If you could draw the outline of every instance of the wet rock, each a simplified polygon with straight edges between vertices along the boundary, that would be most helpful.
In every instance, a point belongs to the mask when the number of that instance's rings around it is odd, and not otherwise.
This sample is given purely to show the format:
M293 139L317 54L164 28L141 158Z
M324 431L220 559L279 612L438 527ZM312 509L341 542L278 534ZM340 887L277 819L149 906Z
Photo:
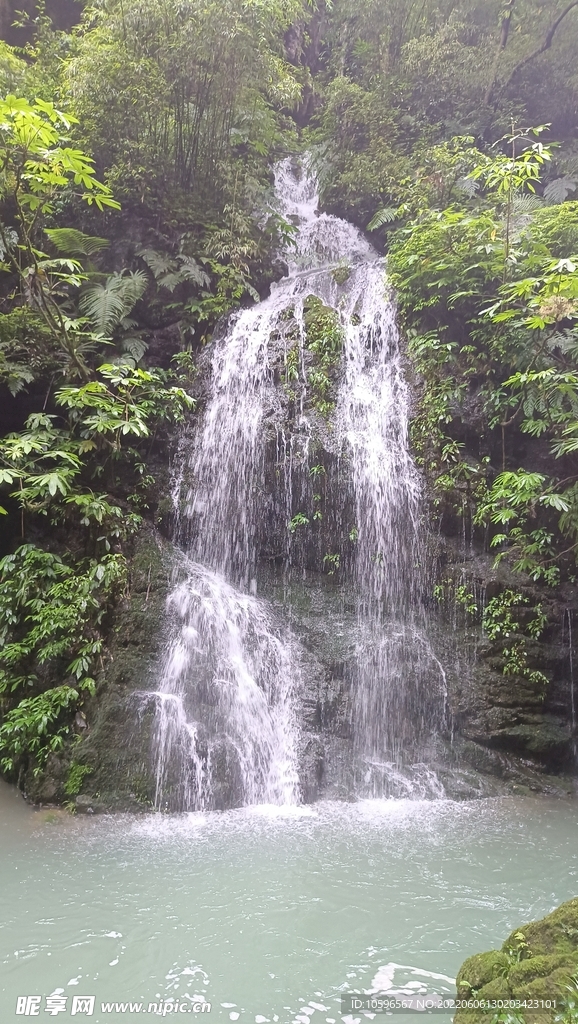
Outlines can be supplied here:
M33 764L29 767L24 778L21 782L21 787L27 800L36 805L49 805L61 803L65 798L64 785L67 772L67 761L52 752L48 757L42 773L35 774Z
M300 777L299 781L301 797L304 803L312 803L319 799L324 789L325 761L325 746L320 736L308 734L303 738L302 749L299 756L300 772Z
M456 580L472 597L479 610L477 614L467 616L463 610L452 604L441 608L435 642L440 658L446 667L448 684L448 706L458 747L475 769L505 778L516 759L523 775L530 765L535 773L575 775L578 766L573 752L577 737L572 735L572 691L574 651L570 651L567 623L569 613L578 613L575 589L556 592L539 586L503 565L495 566L492 554L478 551L458 538L441 536L436 553L438 578ZM502 640L490 641L481 627L481 611L492 598L508 589L521 594L528 604L518 606L516 613L522 630ZM521 644L527 660L526 674L505 672L505 647ZM547 625L538 642L522 631L539 604L547 617Z
M79 814L100 814L105 812L107 808L106 804L91 797L86 795L78 795L75 800L75 811Z
M95 697L86 703L84 713L86 723L74 752L75 759L93 769L83 783L83 794L77 798L77 810L79 801L115 810L150 810L154 796L154 782L150 761L150 732L155 706L151 692L157 688L158 669L163 643L164 608L175 554L174 549L155 532L143 531L137 541L130 567L129 597L118 607Z

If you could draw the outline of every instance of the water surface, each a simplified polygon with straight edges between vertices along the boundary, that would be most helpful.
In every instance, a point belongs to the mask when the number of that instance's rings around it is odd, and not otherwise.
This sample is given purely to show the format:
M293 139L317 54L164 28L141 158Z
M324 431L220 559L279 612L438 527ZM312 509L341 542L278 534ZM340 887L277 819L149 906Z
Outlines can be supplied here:
M1 856L0 1006L2 1023L25 1019L15 1014L17 995L55 993L96 995L95 1022L152 1019L133 1013L101 1014L100 1001L206 998L212 1004L211 1021L339 1022L339 992L391 987L450 991L451 979L466 956L501 943L511 929L543 914L578 892L578 804L537 798L505 798L472 802L367 801L356 804L326 803L303 809L260 808L202 815L74 818L62 812L31 811L11 789L0 788Z

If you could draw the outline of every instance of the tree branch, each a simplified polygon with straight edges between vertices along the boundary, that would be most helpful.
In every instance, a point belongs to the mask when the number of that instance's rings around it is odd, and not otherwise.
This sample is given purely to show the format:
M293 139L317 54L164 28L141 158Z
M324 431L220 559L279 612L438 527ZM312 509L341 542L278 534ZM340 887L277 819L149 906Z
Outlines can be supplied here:
M572 0L551 24L547 32L541 45L516 65L502 88L505 89L510 85L520 70L539 56L551 48L554 37L561 23L572 10L578 6L578 0Z

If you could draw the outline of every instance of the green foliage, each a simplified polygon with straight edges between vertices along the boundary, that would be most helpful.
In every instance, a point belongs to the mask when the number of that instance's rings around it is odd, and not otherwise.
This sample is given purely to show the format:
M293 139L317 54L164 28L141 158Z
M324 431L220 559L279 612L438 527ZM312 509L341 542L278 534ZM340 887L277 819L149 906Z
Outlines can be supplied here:
M386 207L377 211L367 225L367 231L374 231L385 225L393 222L397 220L398 212L396 208L392 207Z
M559 259L573 253L578 253L578 201L569 201L559 205L541 208L535 213L527 230L532 239L533 245L541 250L546 256L551 254L552 258Z
M555 16L565 7L561 4L539 4L531 0L517 0L514 6L498 0L370 0L339 0L329 20L325 43L329 73L326 106L321 115L321 139L331 150L329 158L336 173L328 184L328 196L353 192L353 205L364 207L374 190L370 155L378 173L389 150L397 156L422 151L429 145L453 134L468 134L487 139L503 134L513 114L523 123L553 123L556 136L574 138L576 87L574 59L578 30L575 11L569 10L550 36ZM366 112L380 103L388 122L379 139ZM575 176L573 163L560 167L560 178ZM348 175L353 163L358 174L358 189Z
M80 312L90 321L94 330L106 337L110 336L117 326L128 327L133 325L128 322L129 315L138 301L143 296L148 283L146 274L139 270L108 277L104 284L91 285L82 291L79 303Z
M61 750L70 728L63 715L78 698L78 692L70 686L62 685L46 691L38 696L23 699L14 709L8 711L0 728L0 752L4 754L0 761L0 766L4 772L11 772L23 756L33 756L35 763L34 773L38 774L44 765L49 754Z
M192 408L195 402L182 388L174 385L166 387L166 382L170 375L159 370L149 371L127 365L105 364L98 369L98 378L81 386L60 388L56 395L57 404L68 410L83 439L101 442L115 452L120 450L123 437L132 436L142 439L150 435L152 425L160 420L177 423L182 421L185 410Z
M87 561L83 564L71 565L61 557L27 543L0 561L0 693L17 695L18 704L6 711L0 731L0 763L4 771L12 771L22 757L33 756L37 771L41 769L49 753L61 748L70 730L70 716L84 693L94 693L96 664L102 650L103 640L99 628L111 600L126 584L126 564L122 555L107 555L99 561ZM45 686L54 676L65 677L65 683L56 687Z
M93 768L87 765L81 764L76 762L72 762L69 769L66 781L64 785L64 791L67 796L76 796L82 787L85 778L93 772Z
M310 296L305 300L304 307L305 345L308 352L314 357L308 364L306 370L307 384L311 391L313 405L325 417L329 416L334 407L331 394L334 383L335 370L339 362L343 344L343 331L337 312L326 306L316 296Z
M45 233L58 252L64 254L75 256L92 256L97 254L108 247L109 243L107 239L87 235L75 228L46 228Z
M473 617L478 613L478 606L474 595L466 585L462 583L457 583L452 577L447 577L435 584L433 593L435 598L439 603L448 605L452 603L457 607L462 608L466 615Z
M527 639L539 640L547 624L547 618L544 614L540 605L532 609L534 617L525 623L521 623L521 612L525 606L529 604L529 599L507 588L490 600L484 610L482 622L483 628L489 640L500 642L503 661L502 671L505 676L517 676L525 678L541 687L545 691L549 684L549 679L545 674L530 667Z
M197 208L214 210L235 180L234 163L242 149L253 167L261 167L281 136L272 104L290 105L298 99L299 87L295 74L283 57L283 32L304 8L300 0L258 3L235 0L188 0L178 5L168 5L160 0L131 0L87 9L75 58L69 63L68 72L79 115L90 146L98 151L118 192L133 202L162 206L165 201L194 189Z
M0 198L5 201L8 197L14 204L22 242L28 255L32 254L31 244L34 230L38 224L38 215L53 213L56 198L63 189L69 188L77 193L79 199L102 210L106 207L119 208L119 204L113 199L110 189L95 178L94 161L80 150L63 145L67 140L63 133L68 131L77 119L58 110L50 103L39 100L32 104L22 97L10 95L0 102ZM12 250L3 227L0 234L7 251Z
M341 556L339 553L328 553L324 555L323 562L324 569L327 571L328 575L333 575L340 570Z
M58 368L58 362L54 357L51 334L45 322L38 312L26 306L17 306L8 313L0 314L0 384L5 385L13 396L17 395L37 378Z
M411 172L411 166L407 157L396 144L398 132L393 116L382 96L366 89L340 74L328 85L320 127L314 135L314 141L321 144L318 150L317 165L323 200L327 208L351 219L363 227L376 219L376 209L385 210L394 209L405 200L405 185Z
M20 300L36 312L55 349L63 356L68 370L87 376L86 360L87 342L80 324L68 315L64 301L70 290L78 289L85 278L78 260L70 258L70 252L89 246L93 252L102 240L92 239L73 229L66 229L72 248L66 258L49 258L39 247L44 222L64 203L80 202L99 209L120 209L109 188L96 178L92 160L80 149L69 146L68 134L77 119L58 110L50 103L38 99L32 104L23 98L10 95L0 102L0 230L1 258L0 269L14 276L20 292ZM67 236L49 229L54 244L61 252Z
M92 560L81 572L70 566L61 557L27 543L0 561L1 594L0 601L0 634L2 638L2 649L0 653L0 692L12 692L37 685L41 668L56 662L65 675L73 679L80 690L93 691L95 681L90 674L96 657L102 649L102 639L94 632L104 613L107 598L124 583L126 568L123 556L108 554L98 562Z
M578 971L569 979L570 983L565 987L568 994L562 1002L562 1009L554 1018L555 1024L577 1024L578 1020Z
M423 211L409 227L398 232L390 256L390 266L410 340L410 350L425 384L420 410L412 428L416 451L436 483L441 503L448 499L471 515L474 525L488 527L490 545L497 549L497 561L507 558L515 569L554 586L560 578L560 566L569 553L578 550L578 477L569 462L548 477L508 463L508 433L544 437L555 459L569 459L578 448L578 390L574 369L577 350L574 324L578 317L578 264L572 253L559 247L574 240L575 203L563 203L552 211L542 208L519 226L514 201L540 186L540 173L552 154L542 143L531 141L539 130L512 131L503 141L510 155L478 155L478 165L470 168L467 178L484 186L447 209ZM465 456L463 446L453 434L462 409L474 396L493 455ZM495 465L496 455L501 463L501 473ZM500 432L492 443L492 431Z
M82 524L108 525L113 535L119 535L122 525L112 523L122 517L121 510L108 502L105 495L96 495L83 484L91 463L93 475L100 475L102 460L117 459L124 454L123 441L147 439L157 421L180 422L186 409L192 408L193 401L181 387L164 385L167 373L146 371L125 365L104 365L99 368L97 378L83 385L62 387L56 394L56 404L68 412L68 421L65 427L56 426L56 416L40 413L29 416L24 431L8 435L0 441L0 486L18 487L10 493L24 512L45 514L49 512L58 519L69 511L80 510ZM125 532L133 525L128 516Z
M194 258L180 253L174 258L151 249L144 248L137 251L137 255L141 257L152 272L159 287L167 289L172 294L181 283L190 282L199 287L210 285L210 277Z
M25 61L18 57L16 50L8 45L4 41L0 41L0 95L6 95L20 91L27 70Z
M296 532L298 528L309 525L310 521L308 517L303 513L300 512L295 515L291 519L288 524L288 528L291 534Z
M564 496L552 492L545 477L541 474L519 470L515 472L506 471L498 475L479 503L474 516L474 522L481 524L493 523L507 528L507 533L502 531L495 534L490 542L492 547L502 548L495 559L497 563L507 556L512 560L515 571L526 572L535 580L543 579L547 584L554 585L559 581L559 570L555 563L554 532L543 526L529 527L531 520L535 520L537 510L540 506L565 513L569 511L570 506Z
M48 102L9 96L0 105L0 268L4 273L0 327L0 378L15 396L27 386L40 384L40 410L27 415L23 428L0 439L0 484L20 511L21 536L24 540L29 522L43 515L52 526L69 528L71 549L65 556L27 543L0 562L2 585L0 616L1 768L10 772L29 762L40 772L50 751L60 750L70 732L71 715L85 694L94 692L96 666L103 646L106 614L125 581L125 559L110 549L132 535L142 523L143 491L153 479L146 472L138 446L150 441L160 422L178 423L193 403L173 372L138 367L147 346L130 316L151 280L141 269L104 275L95 266L109 245L107 239L58 222L84 208L119 209L108 186L96 179L93 162L70 138L77 120ZM128 500L116 495L132 485L135 492ZM103 363L104 349L113 346L108 362ZM42 251L47 244L57 256Z

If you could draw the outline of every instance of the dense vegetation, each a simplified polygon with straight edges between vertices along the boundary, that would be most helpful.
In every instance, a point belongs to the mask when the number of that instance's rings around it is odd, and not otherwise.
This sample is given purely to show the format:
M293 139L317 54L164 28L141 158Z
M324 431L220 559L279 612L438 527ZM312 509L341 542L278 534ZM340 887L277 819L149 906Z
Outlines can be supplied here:
M271 206L271 165L281 156L307 147L315 155L325 207L353 219L388 250L403 323L423 389L413 433L416 452L431 473L441 510L459 511L516 571L552 587L574 576L578 543L578 203L573 198L578 182L576 49L578 45L578 3L531 0L289 0L123 0L103 0L55 24L44 6L19 15L21 27L8 29L13 13L2 7L11 46L0 42L0 380L3 390L0 471L6 525L0 603L0 754L4 771L37 770L72 734L86 695L93 693L110 610L125 591L131 538L157 510L151 467L168 426L188 415L196 352L209 338L220 316L266 291L279 246L292 232ZM310 309L311 350L319 360L316 401L329 414L326 380L335 340L333 323L324 337L324 310ZM487 627L499 631L524 598L509 591Z

